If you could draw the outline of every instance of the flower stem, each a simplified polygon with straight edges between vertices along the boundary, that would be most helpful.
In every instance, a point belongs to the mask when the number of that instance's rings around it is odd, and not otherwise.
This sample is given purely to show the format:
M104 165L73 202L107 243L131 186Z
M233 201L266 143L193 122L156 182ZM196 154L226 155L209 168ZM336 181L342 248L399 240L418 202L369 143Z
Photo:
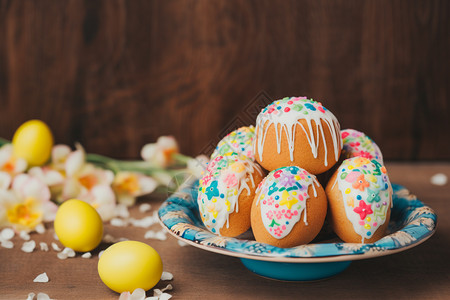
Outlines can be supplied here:
M0 146L4 146L3 145L11 143L10 141L0 137Z
M157 172L162 172L170 174L171 176L175 174L180 171L175 170L167 169L155 166L148 162L144 161L125 161L113 159L102 155L90 153L86 155L86 161L111 170L116 173L120 171L124 171L139 172L147 175L151 175Z
M183 164L187 164L188 161L192 159L192 157L184 155L180 153L174 153L173 156L175 160L175 161L179 162Z

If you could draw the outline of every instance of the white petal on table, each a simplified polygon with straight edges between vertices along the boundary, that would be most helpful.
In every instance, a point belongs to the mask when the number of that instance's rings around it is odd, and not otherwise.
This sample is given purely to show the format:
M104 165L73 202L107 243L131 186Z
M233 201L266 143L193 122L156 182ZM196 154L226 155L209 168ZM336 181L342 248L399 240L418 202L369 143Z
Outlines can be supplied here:
M41 251L45 251L45 252L49 251L49 249L48 244L44 242L40 242L39 245L40 245L40 249Z
M38 224L35 228L36 232L40 234L41 234L45 233L46 229L44 225L42 224Z
M180 247L184 247L189 245L189 244L183 241L179 240L177 240L177 242Z
M58 252L61 251L61 248L54 242L53 241L51 245L53 250Z
M15 234L13 229L9 228L4 228L1 232L0 237L1 235L1 238L5 240L9 240L13 238Z
M167 300L173 297L171 296L173 295L171 295L167 293L164 293L159 296L159 300Z
M28 232L24 231L20 231L19 235L20 237L21 238L26 241L30 240L30 236Z
M173 274L169 272L163 271L161 276L161 280L165 281L169 281L173 279Z
M46 273L46 272L43 273L38 275L33 281L33 282L37 282L44 283L49 282L49 279Z
M36 246L36 242L33 240L29 240L31 241L24 242L21 248L21 250L27 253L29 253L33 252Z
M3 248L12 249L14 246L13 242L8 240L3 240L2 242L1 240L1 245Z
M124 219L129 218L129 216L130 214L127 206L123 204L118 204L115 208L115 215L119 217L124 218Z
M154 239L163 241L167 239L167 237L165 231L161 230L156 232L157 231L151 230L150 230L145 233L144 238L149 239Z
M148 203L143 203L139 206L139 210L142 214L143 213L147 212L151 210L151 205Z
M165 288L161 289L161 292L165 292L167 290L172 290L173 288L174 287L170 284L168 284Z
M434 175L430 178L430 181L433 185L442 186L446 185L448 181L448 177L444 174L442 173L438 173Z
M38 293L37 298L37 300L51 300L51 299L47 294L43 293Z
M129 299L130 300L144 300L146 296L145 291L143 289L139 288L135 290L134 290Z
M36 295L36 294L32 292L30 293L29 293L26 300L33 300Z
M128 223L127 221L119 218L114 218L110 220L110 224L115 227L125 227Z

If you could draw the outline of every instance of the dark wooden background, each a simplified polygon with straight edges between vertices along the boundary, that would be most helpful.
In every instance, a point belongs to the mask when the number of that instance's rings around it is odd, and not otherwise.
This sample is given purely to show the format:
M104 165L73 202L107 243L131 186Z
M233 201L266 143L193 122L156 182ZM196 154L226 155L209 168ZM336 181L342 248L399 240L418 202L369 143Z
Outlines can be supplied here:
M271 99L295 95L304 95L323 102L340 120L342 128L354 128L366 132L380 145L386 158L393 160L450 160L450 103L449 99L450 41L450 1L415 1L411 0L385 1L220 1L198 0L174 1L94 1L90 0L80 1L16 1L0 0L0 136L11 139L14 129L30 118L39 118L51 125L57 142L69 144L80 141L88 151L120 158L137 158L141 147L161 135L173 134L179 141L182 152L192 155L209 151L226 131L243 124L253 122L258 108Z

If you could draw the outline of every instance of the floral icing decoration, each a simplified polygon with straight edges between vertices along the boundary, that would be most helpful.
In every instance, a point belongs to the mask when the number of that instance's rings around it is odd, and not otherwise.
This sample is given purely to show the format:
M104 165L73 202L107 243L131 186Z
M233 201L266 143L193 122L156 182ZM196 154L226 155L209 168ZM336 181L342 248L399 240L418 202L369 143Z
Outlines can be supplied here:
M199 207L201 218L205 226L212 232L220 235L220 230L224 225L229 227L229 214L239 211L238 199L242 191L246 189L248 194L251 194L250 185L256 187L253 177L253 173L257 171L262 175L262 171L259 166L246 156L234 153L226 156L220 155L210 161L203 177L199 180L199 184L197 202Z
M242 154L254 160L253 142L255 134L255 130L254 126L245 126L233 131L226 136L219 142L210 158L213 159L220 155L221 156L229 155L233 153Z
M275 101L263 109L258 116L256 123L257 138L255 142L257 149L260 161L262 161L262 155L268 129L272 124L276 128L277 152L281 154L281 140L282 134L286 134L291 162L293 159L295 134L297 125L304 131L307 136L308 140L313 155L316 159L318 156L319 143L324 142L321 138L315 138L313 133L325 132L322 123L323 121L331 134L335 159L337 161L339 157L342 146L342 142L340 134L340 126L335 116L320 103L304 97L288 97ZM325 156L324 165L328 167L327 152L327 147L324 147L325 151ZM307 125L305 126L298 120L305 120Z
M306 202L309 197L308 188L312 185L315 197L317 194L314 184L319 185L315 176L303 169L295 166L290 167L283 167L272 171L260 184L256 192L257 196L257 205L260 203L262 221L266 229L274 238L281 239L288 235L296 223L300 221L302 212L304 212L303 222L308 225L307 221Z
M380 149L374 141L369 137L363 133L359 131L351 129L341 130L341 135L343 142L343 157L347 158L356 157L360 156L371 160L374 159L378 161L383 165L383 159L382 154Z
M361 157L354 157L345 160L339 168L336 181L339 189L342 194L346 216L352 224L355 232L362 237L362 243L364 243L364 239L369 239L380 226L385 223L389 206L392 205L392 188L387 173L386 168L379 163L376 159L371 160Z

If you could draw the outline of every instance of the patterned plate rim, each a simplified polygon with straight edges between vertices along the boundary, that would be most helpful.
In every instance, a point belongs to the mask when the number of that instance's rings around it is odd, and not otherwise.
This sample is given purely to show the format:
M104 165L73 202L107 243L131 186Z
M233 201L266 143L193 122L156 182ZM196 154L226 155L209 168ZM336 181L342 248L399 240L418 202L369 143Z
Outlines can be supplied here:
M437 217L434 211L419 200L404 187L397 184L392 184L394 192L393 197L394 206L392 209L390 227L392 233L371 244L349 243L340 242L334 243L320 243L310 244L289 248L280 248L251 240L235 238L222 237L210 232L204 227L198 214L198 209L196 200L198 183L197 179L189 179L172 195L162 204L158 211L160 223L173 236L189 244L204 250L235 257L277 262L308 263L357 260L393 254L412 248L424 242L433 235L436 229Z

